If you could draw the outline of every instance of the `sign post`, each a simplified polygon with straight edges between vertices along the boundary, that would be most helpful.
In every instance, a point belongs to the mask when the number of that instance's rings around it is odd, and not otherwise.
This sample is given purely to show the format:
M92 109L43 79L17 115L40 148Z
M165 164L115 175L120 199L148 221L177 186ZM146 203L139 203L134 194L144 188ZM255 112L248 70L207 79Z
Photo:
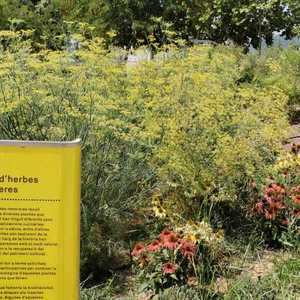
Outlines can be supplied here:
M40 142L0 141L0 300L5 299L16 300L20 299L37 300L79 300L79 272L80 212L80 142L77 140L72 142Z

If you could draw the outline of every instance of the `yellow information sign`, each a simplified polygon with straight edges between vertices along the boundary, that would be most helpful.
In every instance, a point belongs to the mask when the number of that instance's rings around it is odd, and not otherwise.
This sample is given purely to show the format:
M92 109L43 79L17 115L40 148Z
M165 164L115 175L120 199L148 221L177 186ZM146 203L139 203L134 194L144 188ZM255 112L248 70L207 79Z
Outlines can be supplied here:
M79 251L80 229L79 221L80 217L80 146L79 141L61 143L51 142L28 142L0 141L0 299L23 300L79 300Z

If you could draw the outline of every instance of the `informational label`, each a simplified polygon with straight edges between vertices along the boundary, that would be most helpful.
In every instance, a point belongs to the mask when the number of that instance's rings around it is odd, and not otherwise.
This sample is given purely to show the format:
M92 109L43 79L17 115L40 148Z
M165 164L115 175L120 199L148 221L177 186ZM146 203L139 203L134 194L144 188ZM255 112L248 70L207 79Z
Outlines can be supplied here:
M12 142L0 141L0 300L8 299L15 300L21 299L36 300L79 300L79 236L80 160L80 146L78 142L64 143Z

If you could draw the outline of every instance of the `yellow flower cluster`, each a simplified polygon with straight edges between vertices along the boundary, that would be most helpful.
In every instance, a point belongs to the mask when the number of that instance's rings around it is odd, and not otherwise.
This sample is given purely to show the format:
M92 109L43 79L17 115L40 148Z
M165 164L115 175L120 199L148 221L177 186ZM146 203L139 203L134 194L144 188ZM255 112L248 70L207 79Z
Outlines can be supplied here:
M83 141L86 161L84 167L93 171L84 171L88 192L86 197L97 198L100 190L111 186L115 188L113 196L117 202L129 185L126 200L140 197L132 194L140 190L138 186L130 187L141 181L145 186L141 187L141 204L153 188L152 182L165 189L152 198L151 208L157 218L166 218L174 224L181 224L198 210L203 202L237 201L241 186L245 185L254 174L265 169L288 124L284 110L287 98L281 89L236 84L239 77L239 62L242 54L236 55L230 48L194 46L183 53L174 51L167 59L142 63L129 70L120 58L120 52L113 50L109 52L102 47L102 40L92 40L73 54L63 51L44 51L34 54L25 49L14 52L0 51L0 129L2 138L12 138L54 140L69 140L80 136ZM205 223L189 225L185 230L192 232L191 240L199 236L206 241L216 237ZM112 194L103 192L99 198L105 197Z
M287 170L296 168L300 166L300 152L296 154L290 153L289 152L284 154L277 160L277 163L273 166L274 171L285 171Z
M152 209L155 216L156 217L161 219L165 219L167 216L167 212L164 208L161 202L161 200L160 195L156 194L152 197Z
M200 242L200 241L212 246L217 244L221 242L223 240L224 236L223 231L221 230L215 233L209 223L208 223L204 221L198 222L188 221L182 226L175 228L176 231L182 233L184 238L192 242Z
M272 73L277 73L281 71L281 64L277 61L273 60L275 59L269 58L266 62L266 66L269 68Z

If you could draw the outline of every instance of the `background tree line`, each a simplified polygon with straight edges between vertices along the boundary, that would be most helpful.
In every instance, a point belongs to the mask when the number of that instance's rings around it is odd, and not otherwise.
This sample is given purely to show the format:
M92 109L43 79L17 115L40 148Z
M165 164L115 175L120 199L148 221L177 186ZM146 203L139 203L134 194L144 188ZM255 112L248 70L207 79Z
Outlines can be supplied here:
M66 35L76 32L78 28L73 22L90 24L92 30L85 30L85 33L103 37L107 43L119 46L136 46L156 43L160 45L177 40L181 40L189 42L196 39L207 39L219 43L230 40L247 48L251 45L258 49L263 38L268 45L272 43L273 31L281 32L283 36L290 38L299 33L300 17L300 2L296 0L187 0L180 1L176 0L0 0L0 30L32 30L32 38L37 48L40 44L52 49L61 48L64 44Z

